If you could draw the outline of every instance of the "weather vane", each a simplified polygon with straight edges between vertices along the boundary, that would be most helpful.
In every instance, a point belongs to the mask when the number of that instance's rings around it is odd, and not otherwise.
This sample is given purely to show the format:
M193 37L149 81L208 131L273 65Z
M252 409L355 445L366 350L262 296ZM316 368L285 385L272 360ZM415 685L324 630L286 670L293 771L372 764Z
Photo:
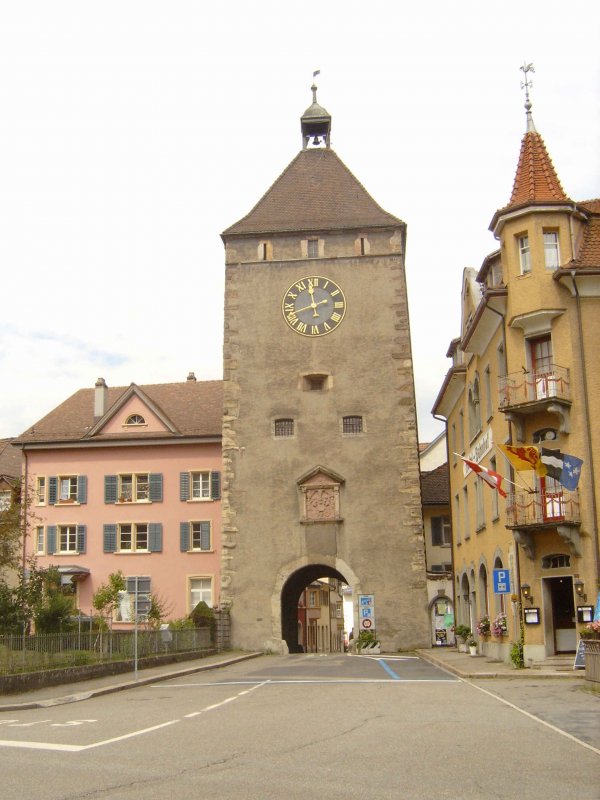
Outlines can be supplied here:
M313 103L316 103L317 101L316 95L317 91L317 87L315 83L315 78L320 74L320 70L316 70L314 71L313 72L313 82L311 88L313 95Z
M524 63L520 68L524 75L524 80L521 84L521 88L525 90L525 107L527 118L527 131L535 131L535 128L531 112L532 105L530 99L529 90L532 86L532 82L528 77L528 73L534 73L535 71L533 63L524 62Z

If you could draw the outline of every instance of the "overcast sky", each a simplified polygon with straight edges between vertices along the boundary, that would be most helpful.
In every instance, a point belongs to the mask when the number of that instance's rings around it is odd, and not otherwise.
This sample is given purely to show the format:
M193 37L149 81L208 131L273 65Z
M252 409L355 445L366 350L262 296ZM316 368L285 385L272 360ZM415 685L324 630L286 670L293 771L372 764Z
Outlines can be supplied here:
M222 326L224 255L219 233L248 212L301 148L299 118L311 102L312 71L320 68L318 100L332 115L332 147L378 203L408 224L407 274L420 439L426 442L443 429L429 414L449 365L444 353L458 332L462 268L477 267L497 245L487 227L493 215L510 197L525 119L521 64L533 61L533 114L567 194L577 201L600 196L600 2L554 2L386 2L381 0L305 3L230 0L226 2L107 0L101 3L37 1L0 4L0 437L20 434L74 392L103 376L110 386L182 381L192 369L199 380L222 377Z

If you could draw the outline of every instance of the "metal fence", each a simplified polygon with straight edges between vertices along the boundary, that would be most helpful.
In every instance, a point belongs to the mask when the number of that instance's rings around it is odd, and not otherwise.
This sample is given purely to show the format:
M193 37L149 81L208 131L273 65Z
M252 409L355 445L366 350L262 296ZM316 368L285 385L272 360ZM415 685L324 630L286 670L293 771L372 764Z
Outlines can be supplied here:
M137 635L129 631L115 631L83 630L67 633L25 635L0 635L0 675L68 667L133 659L136 654L138 658L155 655L207 650L211 645L209 629L186 629L182 630L138 630Z

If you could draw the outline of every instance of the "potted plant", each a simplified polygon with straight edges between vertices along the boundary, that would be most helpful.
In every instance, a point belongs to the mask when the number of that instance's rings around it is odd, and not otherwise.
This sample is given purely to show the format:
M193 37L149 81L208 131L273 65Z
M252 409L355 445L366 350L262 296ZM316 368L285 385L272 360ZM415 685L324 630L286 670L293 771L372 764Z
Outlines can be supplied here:
M469 649L469 652L470 656L476 656L477 654L477 641L472 637L470 637L467 641L467 645Z
M457 625L454 632L457 642L459 652L466 652L466 643L472 635L472 632L469 626L463 625Z
M380 647L380 643L375 634L371 631L362 630L359 634L356 645L357 651L360 654L380 654L381 650Z
M580 633L581 638L584 642L585 654L585 674L586 680L600 683L600 621L597 620L587 624Z
M507 624L507 618L505 613L501 613L496 616L491 626L491 632L493 636L498 637L506 635L508 631Z

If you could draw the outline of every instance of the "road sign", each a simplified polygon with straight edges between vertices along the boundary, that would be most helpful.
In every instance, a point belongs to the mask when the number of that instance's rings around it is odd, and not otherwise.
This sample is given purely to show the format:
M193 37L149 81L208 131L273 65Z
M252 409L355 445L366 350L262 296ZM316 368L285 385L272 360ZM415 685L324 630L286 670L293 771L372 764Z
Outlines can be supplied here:
M493 576L494 594L511 594L511 585L510 570L506 569L493 569Z
M359 603L359 624L360 630L369 630L375 627L374 600L374 595L358 595Z

